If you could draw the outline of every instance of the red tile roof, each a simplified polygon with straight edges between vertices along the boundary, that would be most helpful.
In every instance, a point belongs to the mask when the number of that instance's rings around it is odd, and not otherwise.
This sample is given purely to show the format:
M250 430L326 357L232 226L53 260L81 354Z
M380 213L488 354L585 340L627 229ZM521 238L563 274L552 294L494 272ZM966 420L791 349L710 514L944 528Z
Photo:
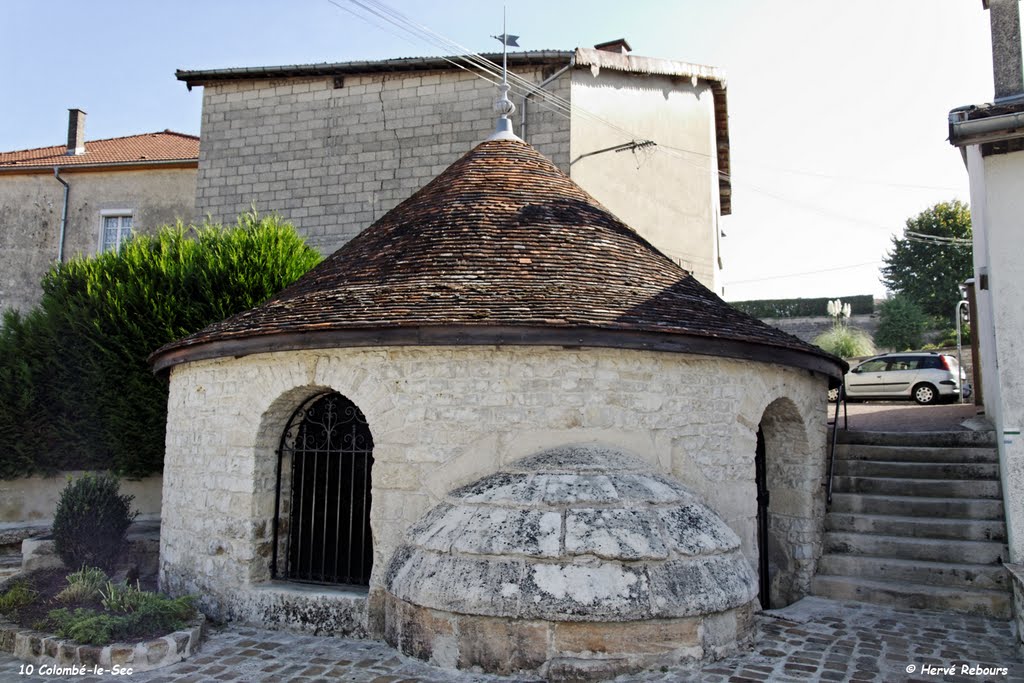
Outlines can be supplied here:
M66 146L62 145L18 151L0 153L0 170L15 169L29 169L91 165L132 164L141 164L153 162L198 161L200 141L198 137L167 130L160 132L101 140L86 141L84 154L78 155L68 155Z
M687 351L748 358L771 346L798 365L839 377L843 361L729 306L604 208L533 147L519 140L485 141L271 300L158 350L151 359L157 370L188 360L290 348L339 347L358 345L491 343L591 345Z

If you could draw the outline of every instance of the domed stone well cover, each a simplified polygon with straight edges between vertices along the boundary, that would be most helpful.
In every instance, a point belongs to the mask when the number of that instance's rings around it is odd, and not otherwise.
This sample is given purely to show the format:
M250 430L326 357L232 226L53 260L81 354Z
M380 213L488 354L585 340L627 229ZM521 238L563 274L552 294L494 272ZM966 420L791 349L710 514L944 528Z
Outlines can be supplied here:
M415 525L389 565L385 581L387 594L386 639L405 653L441 665L503 673L532 671L551 679L605 678L627 671L722 656L752 634L757 582L733 530L683 486L654 472L644 462L614 450L591 446L568 446L539 453L452 493Z

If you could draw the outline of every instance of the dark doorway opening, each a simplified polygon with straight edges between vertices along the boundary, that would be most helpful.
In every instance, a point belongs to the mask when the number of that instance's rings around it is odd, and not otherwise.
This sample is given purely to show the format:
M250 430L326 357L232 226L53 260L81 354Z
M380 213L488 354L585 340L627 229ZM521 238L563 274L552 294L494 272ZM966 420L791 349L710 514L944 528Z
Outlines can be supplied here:
M368 586L373 560L372 538L370 529L372 452L373 440L366 419L356 405L338 392L314 397L298 408L286 426L278 453L277 491L272 568L272 577L302 582L361 585ZM279 564L279 553L285 561Z
M757 439L755 455L755 473L757 514L756 518L757 530L758 554L759 597L762 609L770 609L770 591L768 533L769 523L769 494L767 483L766 450L763 430L759 427L757 431Z

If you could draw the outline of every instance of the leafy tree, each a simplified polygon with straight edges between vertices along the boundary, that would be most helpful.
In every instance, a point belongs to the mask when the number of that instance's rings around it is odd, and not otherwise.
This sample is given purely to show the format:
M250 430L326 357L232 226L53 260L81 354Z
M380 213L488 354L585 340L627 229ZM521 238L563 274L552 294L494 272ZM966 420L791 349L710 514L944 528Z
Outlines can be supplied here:
M7 314L0 330L0 479L63 469L102 469L133 478L162 470L167 406L167 385L151 373L147 358L156 348L266 300L318 263L321 255L304 243L291 226L276 217L243 214L229 229L217 224L165 226L155 236L138 236L126 242L121 249L56 265L44 276L41 306L25 315Z
M958 285L972 275L972 236L969 207L957 200L937 204L908 220L902 238L892 237L892 250L885 257L881 280L890 292L905 295L928 315L947 322L952 319L959 296Z
M925 330L928 324L928 319L923 310L905 294L896 294L881 304L879 314L879 327L875 335L875 340L878 345L898 351L920 348Z

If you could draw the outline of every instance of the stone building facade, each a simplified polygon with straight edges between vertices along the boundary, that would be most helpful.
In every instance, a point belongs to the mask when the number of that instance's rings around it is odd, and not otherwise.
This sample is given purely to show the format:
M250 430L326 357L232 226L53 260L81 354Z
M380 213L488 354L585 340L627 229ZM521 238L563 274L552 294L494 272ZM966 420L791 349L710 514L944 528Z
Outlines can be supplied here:
M272 300L157 350L151 360L170 380L161 546L161 585L174 593L194 593L215 616L314 632L386 638L403 652L443 665L503 672L528 671L556 679L606 679L615 673L722 656L751 636L754 603L782 605L807 594L823 535L826 388L843 376L842 361L731 308L590 197L535 149L508 133L496 133ZM511 660L502 648L516 642Z
M491 125L494 74L484 79L476 68L458 69L449 59L429 58L312 65L177 72L188 87L203 86L202 141L196 199L196 213L225 221L256 204L261 211L275 211L294 223L309 243L330 254L447 167L482 138ZM711 67L595 49L509 53L509 69L531 86L513 81L512 99L519 109L515 119L521 135L609 209L713 290L719 268L719 219L732 210L725 74ZM571 111L556 107L554 96L571 104ZM631 142L656 142L630 151Z
M85 112L71 110L68 145L4 153L0 153L0 310L14 308L25 311L39 302L41 279L53 263L79 255L90 255L115 246L132 232L147 232L179 219L190 220L195 213L195 194L199 138L167 131L106 140L84 141Z

